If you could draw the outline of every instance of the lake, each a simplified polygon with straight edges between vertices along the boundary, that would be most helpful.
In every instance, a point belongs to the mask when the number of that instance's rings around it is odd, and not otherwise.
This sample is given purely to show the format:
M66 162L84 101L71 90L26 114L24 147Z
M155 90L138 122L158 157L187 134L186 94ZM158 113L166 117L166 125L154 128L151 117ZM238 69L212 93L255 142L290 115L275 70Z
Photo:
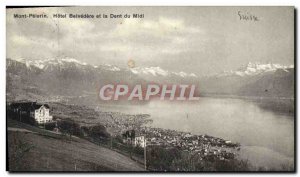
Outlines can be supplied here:
M158 127L167 129L171 129L190 132L196 134L206 134L241 143L241 149L239 153L239 158L248 159L253 165L274 168L278 168L283 164L293 165L294 161L294 117L290 114L285 114L269 109L264 109L261 105L256 102L243 99L217 98L201 97L200 101L190 102L152 101L147 104L139 105L104 105L104 111L116 111L131 114L143 113L144 114L150 114L153 120L152 127Z

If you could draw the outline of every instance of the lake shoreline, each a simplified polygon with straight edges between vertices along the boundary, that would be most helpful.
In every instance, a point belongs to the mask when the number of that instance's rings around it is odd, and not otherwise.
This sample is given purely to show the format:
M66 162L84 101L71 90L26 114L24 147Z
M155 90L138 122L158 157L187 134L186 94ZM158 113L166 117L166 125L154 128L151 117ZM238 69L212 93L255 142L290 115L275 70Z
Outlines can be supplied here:
M272 150L266 152L271 154L273 150L275 156L281 156L281 154L287 157L293 157L294 147L293 139L294 122L293 115L287 114L283 114L276 110L266 108L254 99L245 100L237 98L220 98L202 97L198 103L187 103L165 102L153 101L148 104L142 105L103 105L103 110L117 111L129 114L134 114L143 113L151 115L153 122L151 126L166 129L188 132L197 135L207 134L214 137L220 137L241 143L241 147L256 146L266 148ZM287 100L293 103L294 99L279 99L282 100ZM276 105L271 105L276 109Z

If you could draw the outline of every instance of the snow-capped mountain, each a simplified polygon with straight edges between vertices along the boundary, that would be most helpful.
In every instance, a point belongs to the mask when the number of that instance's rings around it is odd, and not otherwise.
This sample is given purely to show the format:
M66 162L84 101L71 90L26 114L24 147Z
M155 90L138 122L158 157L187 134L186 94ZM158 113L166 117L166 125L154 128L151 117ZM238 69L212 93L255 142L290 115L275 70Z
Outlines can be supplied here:
M14 99L16 98L31 97L35 99L37 95L81 95L85 93L90 93L97 94L100 85L110 83L125 83L129 85L152 83L165 84L199 84L200 94L234 95L264 97L281 97L294 98L294 69L293 65L287 66L276 64L249 63L237 70L224 72L211 76L200 78L191 73L167 71L159 67L146 67L122 68L112 65L106 64L94 66L74 59L65 57L66 58L42 60L13 59L7 59L7 89L8 97ZM93 95L95 99L98 95Z
M34 67L38 68L42 70L52 70L55 68L64 69L62 68L75 67L73 66L84 68L89 68L100 69L104 70L115 71L128 70L134 74L144 76L144 75L159 76L163 76L167 77L174 76L178 76L183 78L186 77L192 77L197 78L196 74L192 73L186 73L182 71L180 72L167 71L159 67L138 67L127 69L108 64L98 65L91 65L84 62L82 62L73 58L65 57L63 58L57 59L35 60L30 60L22 58L16 59L12 59L14 60L21 63L25 64L28 68Z
M175 72L164 70L159 67L143 67L145 68L139 67L135 67L137 68L132 68L130 69L132 73L136 74L140 74L156 76L169 76L173 75L183 77L197 77L196 74L192 73L189 74L181 71L182 72Z
M40 60L28 60L23 58L20 58L16 59L12 59L14 60L23 63L28 67L32 67L32 66L36 67L40 69L48 69L46 68L52 65L55 66L64 66L69 63L77 65L87 65L86 63L78 61L78 60L71 58L52 59Z
M91 65L84 62L82 62L73 58L66 57L62 58L49 59L41 60L30 60L22 58L18 59L11 59L17 61L24 64L29 68L35 67L40 69L43 70L49 70L49 71L57 69L64 69L73 67L77 67L83 69L88 69L93 68L97 69L98 68L113 71L120 71L121 69L115 66L113 66L108 64L96 66L97 65Z
M225 71L224 72L203 78L200 81L200 88L203 94L234 95L243 96L266 97L279 97L294 98L294 65L286 66L278 64L264 64L256 62L254 63L249 63L237 70Z
M129 85L152 83L164 84L166 83L185 84L198 82L196 74L190 74L183 72L178 72L168 71L158 67L121 68L116 66L107 64L97 65L91 65L77 60L73 58L64 57L59 59L36 60L20 59L7 59L6 65L8 97L12 99L33 97L31 98L34 99L38 96L43 95L62 95L67 96L78 95L82 95L86 93L90 93L97 94L97 89L104 84L108 84L125 83ZM97 95L93 95L94 98L97 98Z
M246 66L234 71L233 70L227 71L225 71L216 75L217 77L230 76L242 76L240 77L247 76L252 76L261 74L269 72L274 72L278 70L283 70L281 71L289 72L289 69L294 68L294 65L286 66L278 64L274 64L268 63L269 64L264 64L257 62L249 62Z

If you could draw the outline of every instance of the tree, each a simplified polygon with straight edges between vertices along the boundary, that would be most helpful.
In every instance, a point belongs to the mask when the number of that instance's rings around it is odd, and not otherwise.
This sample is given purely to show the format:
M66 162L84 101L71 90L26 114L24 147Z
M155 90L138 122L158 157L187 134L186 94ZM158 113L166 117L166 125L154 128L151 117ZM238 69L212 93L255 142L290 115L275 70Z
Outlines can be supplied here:
M150 167L150 169L154 169L160 171L175 171L171 169L172 162L176 159L181 159L181 152L177 148L173 148L167 149L163 147L157 146L152 146L154 147L149 147L149 149L147 152L147 161L148 167L146 168Z
M103 141L107 140L110 136L110 135L106 130L106 128L102 125L98 124L100 125L93 126L90 130L89 133L90 137L94 139L95 140L99 141Z
M74 121L70 119L65 119L67 120L60 121L58 125L58 126L60 130L63 134L67 134L70 135L70 139L72 135L79 136L81 136L81 132L79 124L75 123Z

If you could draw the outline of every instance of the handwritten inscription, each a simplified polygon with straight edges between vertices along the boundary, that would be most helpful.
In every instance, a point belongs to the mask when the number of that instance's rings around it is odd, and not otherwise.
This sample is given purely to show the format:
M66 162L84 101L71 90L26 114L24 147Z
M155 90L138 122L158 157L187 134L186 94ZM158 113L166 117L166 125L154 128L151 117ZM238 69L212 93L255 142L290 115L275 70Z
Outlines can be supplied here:
M256 15L250 14L252 13L246 12L238 11L238 15L240 20L249 21L256 21L254 22L259 21L259 19Z

